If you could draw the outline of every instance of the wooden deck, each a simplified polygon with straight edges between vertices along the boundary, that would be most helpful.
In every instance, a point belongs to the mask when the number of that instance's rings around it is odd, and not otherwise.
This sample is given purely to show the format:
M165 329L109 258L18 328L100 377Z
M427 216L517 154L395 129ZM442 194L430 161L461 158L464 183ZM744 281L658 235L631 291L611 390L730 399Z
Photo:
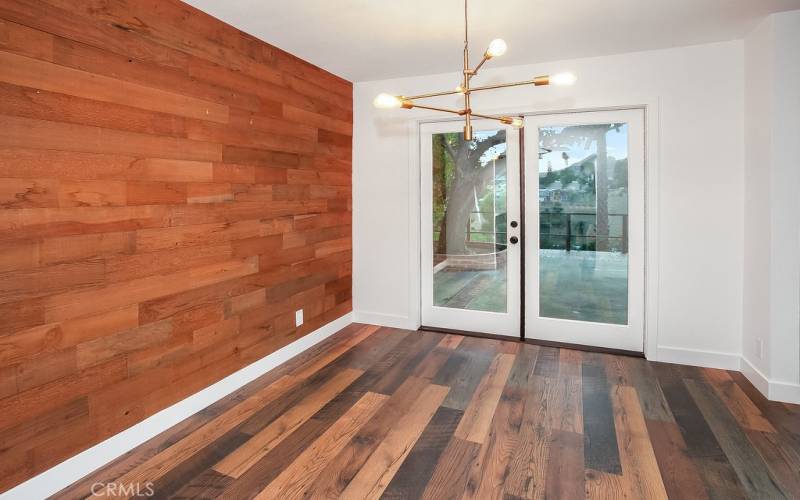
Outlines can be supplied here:
M156 498L472 498L692 498L800 498L800 407L767 401L739 373L650 362L634 358L427 332L418 332L354 324L323 343L138 448L59 494L60 498L86 497L94 483L135 486L144 491L151 485Z

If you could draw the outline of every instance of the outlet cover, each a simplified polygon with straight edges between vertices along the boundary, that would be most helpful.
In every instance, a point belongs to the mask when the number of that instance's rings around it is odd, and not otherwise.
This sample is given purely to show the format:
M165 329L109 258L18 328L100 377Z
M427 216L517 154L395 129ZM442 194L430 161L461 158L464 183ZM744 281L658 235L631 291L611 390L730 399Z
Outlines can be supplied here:
M298 327L302 325L304 320L303 319L303 310L301 309L302 310L297 310L295 314L295 323L296 327Z

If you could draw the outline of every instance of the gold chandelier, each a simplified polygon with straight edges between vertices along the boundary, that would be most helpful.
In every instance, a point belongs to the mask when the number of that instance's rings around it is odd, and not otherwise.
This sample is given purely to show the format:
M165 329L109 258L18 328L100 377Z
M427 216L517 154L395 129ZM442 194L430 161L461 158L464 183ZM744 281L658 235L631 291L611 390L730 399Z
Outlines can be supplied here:
M524 81L471 87L471 80L488 60L503 55L507 48L505 41L501 39L495 39L490 43L481 60L474 68L470 68L469 64L467 0L464 0L464 17L465 31L463 55L463 77L460 84L453 90L429 93L411 96L399 96L383 93L378 95L373 102L375 107L384 109L393 108L411 109L416 108L456 114L464 117L465 121L464 132L464 139L468 141L472 140L472 117L496 120L516 128L522 127L523 121L521 117L503 116L491 116L473 112L471 108L471 93L494 89L527 85L541 86L550 84L559 85L570 85L575 82L575 76L570 73L540 76ZM449 95L463 94L464 104L463 109L452 109L416 104L416 100Z

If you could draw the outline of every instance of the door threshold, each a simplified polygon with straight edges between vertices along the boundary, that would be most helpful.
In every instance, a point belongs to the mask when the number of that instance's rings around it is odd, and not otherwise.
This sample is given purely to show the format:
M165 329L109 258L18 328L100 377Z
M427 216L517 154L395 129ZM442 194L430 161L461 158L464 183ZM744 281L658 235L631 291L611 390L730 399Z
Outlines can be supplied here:
M579 344L557 342L535 339L522 339L515 337L477 332L436 327L420 326L417 331L426 331L430 332L450 334L479 338L512 342L519 342L547 347L577 350L586 352L617 355L640 358L645 359L644 353L640 352L621 349L609 348Z

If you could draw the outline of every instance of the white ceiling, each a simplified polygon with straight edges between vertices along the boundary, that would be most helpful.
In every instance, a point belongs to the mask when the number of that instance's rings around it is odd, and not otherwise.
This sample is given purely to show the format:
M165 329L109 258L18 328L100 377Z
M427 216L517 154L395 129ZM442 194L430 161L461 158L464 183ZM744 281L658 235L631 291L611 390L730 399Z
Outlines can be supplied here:
M461 67L463 40L463 0L185 0L190 4L246 32L352 81L359 81L457 71ZM510 47L498 65L512 65L680 46L742 38L761 18L770 13L800 8L799 0L470 0L470 45L475 63L491 39L502 36Z

